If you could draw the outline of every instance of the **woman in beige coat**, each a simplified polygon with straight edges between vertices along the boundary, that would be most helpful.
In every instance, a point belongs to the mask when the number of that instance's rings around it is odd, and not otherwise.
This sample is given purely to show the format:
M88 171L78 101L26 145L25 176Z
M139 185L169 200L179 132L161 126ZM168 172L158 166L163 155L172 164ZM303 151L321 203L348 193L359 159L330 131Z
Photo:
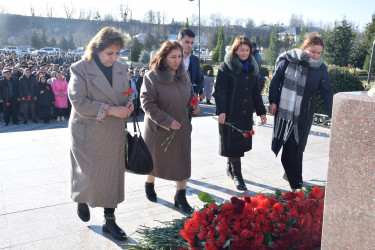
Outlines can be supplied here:
M126 234L115 222L114 212L117 205L124 200L124 176L126 136L125 132L126 122L125 118L129 117L134 108L132 104L121 94L129 88L129 82L127 76L127 69L125 65L117 61L120 49L124 48L124 42L121 34L111 27L105 27L90 41L83 59L71 66L71 77L68 88L68 95L72 105L72 110L69 122L72 143L70 151L71 165L71 198L78 203L78 215L85 222L90 219L89 207L103 207L105 220L103 231L111 234L115 239L126 240Z
M184 212L191 213L193 210L186 200L186 187L187 181L191 174L191 134L192 128L190 120L188 117L180 124L182 117L191 115L185 113L190 101L195 95L188 75L182 62L182 47L177 41L166 41L162 45L158 53L150 62L150 71L145 75L143 84L141 90L141 100L142 108L145 112L145 129L144 138L153 158L154 168L152 172L147 176L147 180L145 184L146 196L151 202L157 202L157 196L154 189L154 183L155 177L176 181L177 183L177 190L174 199L176 207L182 207ZM162 143L176 130L178 130L171 142L166 151ZM191 114L195 115L199 114L200 109L197 105L192 108Z

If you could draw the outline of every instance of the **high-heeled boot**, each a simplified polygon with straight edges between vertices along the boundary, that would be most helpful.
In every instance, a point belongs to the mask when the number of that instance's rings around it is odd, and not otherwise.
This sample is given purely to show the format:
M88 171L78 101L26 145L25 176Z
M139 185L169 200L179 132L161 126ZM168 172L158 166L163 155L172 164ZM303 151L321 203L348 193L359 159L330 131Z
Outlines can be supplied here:
M181 207L184 212L187 213L191 213L195 210L188 204L186 197L186 191L185 189L183 190L177 190L175 195L174 198L175 203L175 207Z
M120 241L124 241L127 239L127 235L126 234L116 223L114 214L106 214L104 215L105 219L105 223L102 228L103 232L111 234L113 238Z
M90 211L88 205L85 203L78 203L77 208L77 213L79 217L82 221L87 222L90 220Z
M154 189L154 182L148 183L150 182L145 182L145 190L147 199L152 202L157 202L157 195Z
M231 164L228 160L227 165L227 167L226 172L229 177L230 177L233 181L234 177Z
M236 186L237 189L241 191L247 190L247 188L245 184L242 176L241 167L241 162L239 161L235 161L237 162L231 162L234 178L234 182Z

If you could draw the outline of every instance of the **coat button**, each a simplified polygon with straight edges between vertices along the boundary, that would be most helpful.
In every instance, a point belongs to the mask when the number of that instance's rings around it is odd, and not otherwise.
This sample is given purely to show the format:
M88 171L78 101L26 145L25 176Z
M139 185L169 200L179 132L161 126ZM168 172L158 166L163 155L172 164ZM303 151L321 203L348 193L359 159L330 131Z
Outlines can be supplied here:
M244 99L244 102L247 102L247 99Z
M246 79L249 79L249 77L246 77Z
M245 88L246 91L248 91L248 88Z
M246 111L244 109L243 114L246 114Z

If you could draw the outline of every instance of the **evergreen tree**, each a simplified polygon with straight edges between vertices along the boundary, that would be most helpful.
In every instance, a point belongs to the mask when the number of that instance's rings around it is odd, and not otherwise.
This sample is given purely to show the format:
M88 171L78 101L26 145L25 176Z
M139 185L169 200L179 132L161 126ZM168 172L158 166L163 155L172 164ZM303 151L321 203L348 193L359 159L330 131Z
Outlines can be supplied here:
M143 63L144 64L148 64L150 60L150 53L148 51L144 50L143 50L140 55L139 57L139 61Z
M70 50L74 50L76 46L75 45L71 31L69 34L68 43L68 47Z
M363 41L358 41L360 42L355 43L349 56L349 62L351 65L351 67L359 68L363 68L364 67L364 63L367 55L367 50L366 46Z
M223 43L224 45L225 37L224 28L225 27L221 26L219 31L218 36L217 44L213 53L211 57L212 60L216 62L219 62L220 58L220 47ZM225 51L225 46L224 49Z
M225 49L226 47L225 43L221 43L220 47L219 56L219 62L223 62L225 57L226 52Z
M363 69L367 71L369 70L371 57L374 39L375 39L375 14L373 14L372 18L372 22L367 24L364 32L363 41L364 47L367 49L366 58L364 62ZM372 72L375 74L375 61L373 64Z
M189 30L190 27L188 18L186 18L186 22L184 24L183 28L188 28Z
M282 47L283 47L285 51L287 51L293 48L294 46L294 39L292 35L286 34L286 35L283 40L282 43Z
M210 34L210 35L208 47L210 50L214 50L216 46L218 39L218 32L215 31Z
M69 49L68 45L69 47L67 39L66 40L65 36L62 36L61 41L60 39L59 47L64 51L68 50Z
M145 49L149 51L153 50L153 48L156 43L154 36L149 32L148 32L144 40L144 49Z
M297 46L299 49L302 44L304 42L306 33L308 33L308 28L304 26L302 26L300 35L299 36Z
M232 45L236 37L236 33L234 29L233 28L232 33L231 40L229 44L230 45Z
M35 30L32 33L31 37L30 38L30 42L31 46L35 48L35 49L39 49L43 46L42 45L41 41L37 34Z
M48 43L49 46L52 47L57 47L57 42L55 37L51 37Z
M278 27L276 27L272 33L271 32L269 48L267 52L267 59L268 63L272 66L275 64L276 60L279 55L282 44L280 40Z
M48 46L48 43L46 35L46 30L44 29L42 29L42 35L40 41L41 39L41 43L42 47L44 47Z
M142 45L137 38L133 38L132 41L131 47L131 51L128 56L129 60L134 62L138 62L140 54L142 50Z
M325 47L323 57L328 64L332 64L340 66L347 66L349 63L349 57L353 44L355 36L352 26L348 22L344 17L340 25L336 25L333 30L326 33L325 42Z

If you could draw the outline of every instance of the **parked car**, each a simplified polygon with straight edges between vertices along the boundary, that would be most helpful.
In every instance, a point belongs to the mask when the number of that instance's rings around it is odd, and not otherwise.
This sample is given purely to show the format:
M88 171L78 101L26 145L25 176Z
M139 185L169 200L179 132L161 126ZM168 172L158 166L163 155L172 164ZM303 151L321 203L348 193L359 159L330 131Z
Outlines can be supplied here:
M15 52L17 53L16 54L20 56L22 56L26 54L27 54L31 53L27 50L19 50Z
M84 51L80 49L75 50L71 51L71 53L77 55L82 56L84 53Z
M7 46L3 49L7 52L16 52L20 49L16 46Z
M130 52L130 50L121 50L120 52L120 56L128 56Z
M49 54L56 53L61 54L61 52L60 48L59 48L46 47L42 48L38 51L43 52L47 52Z

